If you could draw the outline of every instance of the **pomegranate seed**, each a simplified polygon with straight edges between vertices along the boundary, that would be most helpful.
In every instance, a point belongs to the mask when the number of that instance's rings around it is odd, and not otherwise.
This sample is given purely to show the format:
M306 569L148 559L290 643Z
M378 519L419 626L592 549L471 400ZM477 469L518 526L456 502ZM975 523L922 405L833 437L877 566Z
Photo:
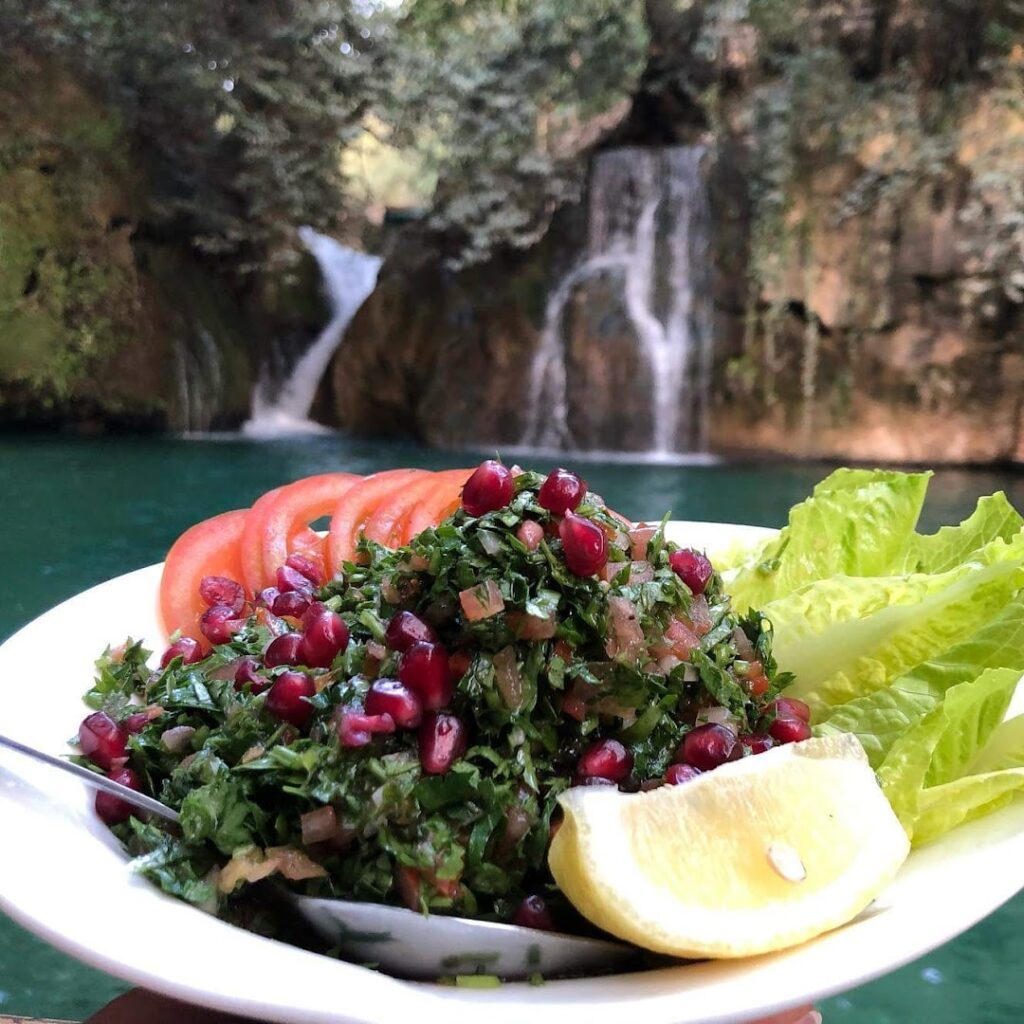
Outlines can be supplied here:
M597 786L617 786L618 784L612 780L601 776L592 776L584 777L576 776L573 781L573 785L578 786L590 787Z
M151 720L150 716L145 712L141 712L131 714L125 718L122 724L128 734L135 735L139 733L148 725Z
M805 722L810 722L810 707L801 700L794 698L778 697L773 704L774 715L781 718L797 718Z
M129 803L117 796L101 791L97 791L95 799L95 810L100 819L109 826L117 825L125 821L134 813L139 814ZM141 781L137 773L130 768L125 767L108 773L106 777L137 792L141 790Z
M270 681L258 673L259 663L255 658L248 656L241 659L237 665L234 677L234 687L236 691L242 691L248 684L252 693L257 694L263 691L270 685Z
M388 679L378 679L372 683L365 699L365 710L369 715L389 714L399 729L411 729L419 725L422 718L423 708L419 697L398 680Z
M270 606L270 610L274 615L301 618L310 606L310 594L297 591L288 591L283 593L278 593Z
M280 593L277 587L266 587L257 594L256 603L270 609L273 605Z
M582 780L590 778L601 778L616 783L623 781L632 771L633 757L619 741L607 738L595 741L584 751L579 760L576 769L577 779Z
M472 663L472 658L467 652L461 651L457 651L450 655L448 661L449 673L453 683L461 679L469 669Z
M199 590L200 598L210 607L221 605L229 607L236 615L242 611L245 603L245 593L243 587L235 581L229 578L221 576L205 576L200 580Z
M667 784L674 785L680 784L689 781L703 773L697 768L688 764L673 764L667 768L664 776L664 780Z
M277 718L301 728L309 719L314 710L306 698L315 697L316 689L311 678L305 673L297 671L286 671L277 677L267 694L266 701L266 709Z
M519 527L516 532L517 539L530 551L536 550L539 546L545 535L544 527L539 523L533 520L525 520Z
M555 468L546 478L538 493L538 503L544 508L556 515L564 515L570 511L574 511L582 502L587 490L586 482L575 474L562 468Z
M271 668L283 665L294 665L302 662L303 652L303 638L301 634L291 632L275 637L268 646L263 656L264 664L267 668Z
M337 655L344 651L348 645L350 636L348 627L340 615L325 606L314 615L306 615L303 620L305 631L302 643L302 655L304 664L314 667L329 668Z
M425 773L436 775L445 774L465 751L467 745L466 730L461 720L455 716L447 713L431 712L425 716L419 730L419 755L422 768Z
M462 493L462 507L471 516L476 517L506 507L512 499L514 492L514 479L510 470L496 460L487 460L478 467L464 485Z
M110 771L116 762L126 757L128 731L105 712L97 711L84 719L79 728L79 744L84 755L94 764L106 771Z
M678 759L703 771L711 770L726 762L742 756L742 750L734 733L728 727L715 723L709 723L695 728L686 735L677 754Z
M434 711L446 706L452 698L453 686L449 669L447 652L438 644L416 643L403 655L399 669L399 680L419 697L425 710Z
M242 623L229 606L217 605L204 612L199 621L199 627L204 636L214 645L224 644L229 642Z
M765 752L774 746L774 741L770 735L760 734L746 734L739 737L741 744L748 749L751 754L757 754Z
M184 664L193 664L203 659L203 653L200 645L193 637L183 636L170 645L164 652L160 660L160 668L166 668L174 658L182 657Z
M512 917L511 923L518 926L547 931L555 930L555 923L544 899L538 895L529 895L522 900L516 909Z
M771 737L780 744L803 741L811 737L812 733L809 725L801 719L793 717L779 717L774 720L769 729Z
M297 552L289 555L286 561L286 566L296 571L306 578L314 587L319 587L324 584L323 568L312 559Z
M607 562L607 537L604 531L594 522L570 512L565 515L559 527L559 535L562 542L564 559L570 571L579 576L590 576L599 572Z
M713 574L713 568L709 560L702 554L691 549L685 549L671 553L669 558L670 566L687 586L695 596L703 594Z
M300 572L288 565L277 568L276 579L277 589L281 592L297 591L304 593L311 594L313 586L308 578Z
M436 643L437 635L433 627L410 611L400 611L393 616L386 629L385 640L387 647L393 650L403 652L409 649L413 644L421 642L428 643Z
M339 719L338 728L339 739L343 746L354 748L369 745L373 734L389 734L395 731L395 722L389 713L371 714L364 714L351 710L345 710Z

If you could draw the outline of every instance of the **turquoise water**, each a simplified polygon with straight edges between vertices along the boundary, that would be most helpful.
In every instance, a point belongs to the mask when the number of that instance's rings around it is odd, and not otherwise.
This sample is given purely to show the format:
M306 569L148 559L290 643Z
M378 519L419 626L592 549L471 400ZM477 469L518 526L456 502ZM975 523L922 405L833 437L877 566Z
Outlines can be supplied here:
M0 437L0 572L4 600L0 608L0 640L42 611L90 585L160 559L177 534L195 520L229 508L246 506L263 491L289 478L337 469L365 472L408 464L432 468L472 463L473 455L443 453L410 446L329 438L263 443L161 439L78 439L29 435ZM824 1004L825 1024L896 1024L924 1019L933 1024L1001 1024L1024 1016L1024 989L1012 968L1024 961L1024 901L1019 898L954 942L889 976ZM643 466L580 461L576 466L609 503L635 518L658 517L669 508L676 517L780 526L787 508L804 495L828 467L804 465ZM81 1019L125 988L122 983L76 964L0 917L0 1013ZM945 470L936 475L924 514L929 529L964 516L979 495L1004 488L1018 507L1024 507L1024 475L992 471ZM522 464L544 469L551 461L521 457ZM97 637L97 650L109 638Z

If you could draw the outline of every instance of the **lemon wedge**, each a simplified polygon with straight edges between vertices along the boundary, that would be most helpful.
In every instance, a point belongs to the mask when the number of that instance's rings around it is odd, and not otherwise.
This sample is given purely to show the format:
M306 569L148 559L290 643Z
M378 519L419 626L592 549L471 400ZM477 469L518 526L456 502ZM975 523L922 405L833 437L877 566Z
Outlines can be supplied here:
M612 787L573 788L559 798L566 817L550 848L549 863L557 884L581 913L605 931L646 949L687 958L750 956L795 945L851 920L891 881L909 852L909 841L877 783L860 744L853 736L838 735L787 745L725 765L685 783L638 794L621 794Z

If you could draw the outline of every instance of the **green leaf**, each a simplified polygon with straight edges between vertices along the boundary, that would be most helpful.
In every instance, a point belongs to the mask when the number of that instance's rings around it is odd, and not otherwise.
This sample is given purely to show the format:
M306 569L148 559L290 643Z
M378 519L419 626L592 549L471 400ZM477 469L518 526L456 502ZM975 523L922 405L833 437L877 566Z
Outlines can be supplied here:
M1024 533L1007 543L999 538L973 554L970 560L950 571L934 575L920 574L866 578L838 576L812 583L763 609L775 626L775 656L781 669L795 673L797 681L787 689L787 694L808 701L817 719L825 716L833 707L885 688L895 678L936 654L969 639L974 633L1000 615L1024 583Z
M1017 767L980 775L969 775L941 786L926 790L921 794L913 834L914 845L920 845L937 838L957 825L990 813L1007 804L1024 789L1024 767Z
M1011 505L1002 491L978 500L975 511L959 525L943 527L935 534L914 537L908 554L907 571L935 573L947 571L966 561L971 554L997 538L1010 541L1024 526L1024 519Z
M751 553L726 582L737 611L763 606L813 582L836 576L880 576L904 569L931 474L909 474L892 471L838 469L818 485L810 497L790 510L788 525L778 535Z
M814 730L820 735L848 732L857 735L874 768L879 765L893 744L906 730L939 705L946 691L952 687L976 678L986 669L1004 667L1024 672L1024 602L1017 600L1006 607L1002 613L966 640L915 666L886 687L838 706ZM987 763L983 770L1006 767L1006 764ZM1024 752L1024 730L1021 731L1021 748Z
M960 684L948 690L941 704L895 741L878 771L879 781L894 810L912 838L918 839L917 817L927 808L932 815L931 836L937 824L935 796L923 800L924 791L933 787L942 787L957 780L983 747L1003 718L1020 678L1020 671L1004 668L987 670L975 680ZM953 814L953 825L962 819Z

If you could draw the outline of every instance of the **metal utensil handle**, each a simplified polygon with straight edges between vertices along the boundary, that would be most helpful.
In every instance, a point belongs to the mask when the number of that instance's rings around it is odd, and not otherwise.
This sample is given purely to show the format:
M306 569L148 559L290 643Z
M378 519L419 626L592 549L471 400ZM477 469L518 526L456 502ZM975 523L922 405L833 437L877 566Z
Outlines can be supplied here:
M114 781L102 775L63 759L50 755L0 734L0 747L8 748L49 766L63 771L74 776L94 789L101 790L118 797L134 807L176 823L179 815L175 810L152 798Z

